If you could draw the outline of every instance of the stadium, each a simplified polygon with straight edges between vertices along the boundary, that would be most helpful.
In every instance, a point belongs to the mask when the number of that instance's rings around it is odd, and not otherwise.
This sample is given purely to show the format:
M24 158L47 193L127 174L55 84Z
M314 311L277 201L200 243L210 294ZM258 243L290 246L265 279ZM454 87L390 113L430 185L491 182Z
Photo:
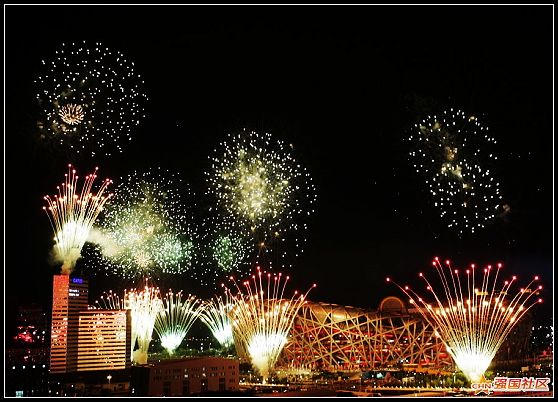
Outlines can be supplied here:
M397 297L389 296L382 300L377 310L365 309L318 302L308 302L301 307L296 318L287 344L276 366L277 369L339 372L349 372L388 369L411 371L424 369L439 372L450 372L455 364L440 339L415 309L407 308L402 300ZM530 331L515 331L515 335L524 334L518 340L516 336L510 336L506 344L512 339L516 346L528 342ZM530 320L526 319L518 327L523 328L530 325ZM502 349L509 350L505 345Z

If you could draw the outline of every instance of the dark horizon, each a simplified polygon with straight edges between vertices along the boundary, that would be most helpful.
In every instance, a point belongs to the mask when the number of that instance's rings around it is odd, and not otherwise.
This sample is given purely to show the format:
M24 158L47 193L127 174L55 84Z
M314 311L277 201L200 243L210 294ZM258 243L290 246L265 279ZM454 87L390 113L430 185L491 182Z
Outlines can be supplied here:
M244 129L268 133L294 146L295 157L309 172L317 189L317 200L307 235L307 246L291 272L291 289L306 290L315 282L319 286L308 294L310 300L375 309L386 295L405 296L396 288L385 283L385 276L413 284L419 271L428 269L433 256L454 261L458 266L504 262L506 275L518 274L520 284L527 284L533 275L541 275L545 303L536 308L541 317L553 316L553 19L551 6L404 6L294 7L100 6L7 6L5 21L5 147L5 236L5 312L8 322L19 304L36 301L48 308L55 268L47 263L53 235L44 211L42 195L52 194L63 179L67 164L71 161L82 175L99 165L99 177L117 179L135 170L158 166L180 171L182 179L190 184L198 205L202 203L209 157L229 133ZM34 82L42 59L50 59L63 41L99 41L131 59L144 79L149 101L145 106L146 118L132 134L133 138L117 156L68 158L39 144L34 133ZM478 234L459 237L444 227L420 179L410 166L405 138L414 123L424 116L454 107L478 117L498 140L499 160L494 174L501 183L503 202L511 207L510 213ZM104 290L129 287L130 281L88 275L93 294L90 303ZM178 282L200 297L210 297L213 292L186 278L169 278L163 288Z

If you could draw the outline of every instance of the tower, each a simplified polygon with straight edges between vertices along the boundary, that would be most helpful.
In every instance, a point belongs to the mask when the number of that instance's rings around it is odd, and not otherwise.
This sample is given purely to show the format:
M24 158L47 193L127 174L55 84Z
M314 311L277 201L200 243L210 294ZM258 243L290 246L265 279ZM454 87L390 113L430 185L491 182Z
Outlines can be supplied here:
M88 281L82 278L65 275L55 275L53 279L53 296L51 330L51 346L50 373L63 373L76 371L77 367L79 316L80 311L87 310L88 304Z

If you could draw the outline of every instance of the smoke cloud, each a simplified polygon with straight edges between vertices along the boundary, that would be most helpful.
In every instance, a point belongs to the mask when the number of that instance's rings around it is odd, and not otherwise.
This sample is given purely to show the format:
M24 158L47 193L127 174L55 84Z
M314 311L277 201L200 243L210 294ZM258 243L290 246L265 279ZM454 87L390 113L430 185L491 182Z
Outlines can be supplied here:
M99 245L101 249L102 254L107 257L111 257L116 255L120 253L122 249L112 239L99 229L93 227L90 231L87 241Z
M70 275L75 267L77 261L81 256L80 252L81 250L77 248L73 248L66 252L62 254L60 249L55 245L51 251L49 255L49 263L52 265L57 265L62 263L61 270L61 274Z

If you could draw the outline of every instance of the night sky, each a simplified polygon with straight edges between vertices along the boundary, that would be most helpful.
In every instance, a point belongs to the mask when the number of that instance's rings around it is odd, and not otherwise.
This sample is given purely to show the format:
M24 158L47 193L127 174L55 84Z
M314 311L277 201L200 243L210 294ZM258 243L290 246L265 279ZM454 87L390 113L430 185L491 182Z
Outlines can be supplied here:
M398 289L385 283L386 275L415 284L418 271L428 269L433 256L452 259L458 266L504 262L507 275L517 274L523 285L535 274L542 275L545 303L538 307L538 314L552 316L553 248L553 35L551 6L403 6L391 7L369 6L334 7L316 6L175 6L9 6L5 7L5 307L8 324L18 304L35 301L49 308L53 275L58 270L47 262L53 234L42 207L44 195L54 193L71 161L81 174L99 165L99 176L115 179L134 171L156 166L178 170L202 203L205 189L204 172L210 168L209 156L228 133L245 129L268 133L295 146L295 157L309 170L317 189L317 201L307 235L308 245L292 271L293 289L305 290L315 282L319 285L308 296L312 300L376 309L383 296L403 296ZM97 41L126 55L144 79L149 101L145 106L146 118L132 134L133 139L118 156L73 158L46 147L37 139L33 81L39 72L41 59L51 59L64 41ZM411 169L405 137L419 119L453 106L478 117L497 139L499 162L494 173L501 184L503 202L511 207L510 213L478 234L461 238L444 226L421 178ZM96 297L104 290L127 287L130 283L96 275L91 278L91 291ZM169 278L205 298L214 293L185 278Z

